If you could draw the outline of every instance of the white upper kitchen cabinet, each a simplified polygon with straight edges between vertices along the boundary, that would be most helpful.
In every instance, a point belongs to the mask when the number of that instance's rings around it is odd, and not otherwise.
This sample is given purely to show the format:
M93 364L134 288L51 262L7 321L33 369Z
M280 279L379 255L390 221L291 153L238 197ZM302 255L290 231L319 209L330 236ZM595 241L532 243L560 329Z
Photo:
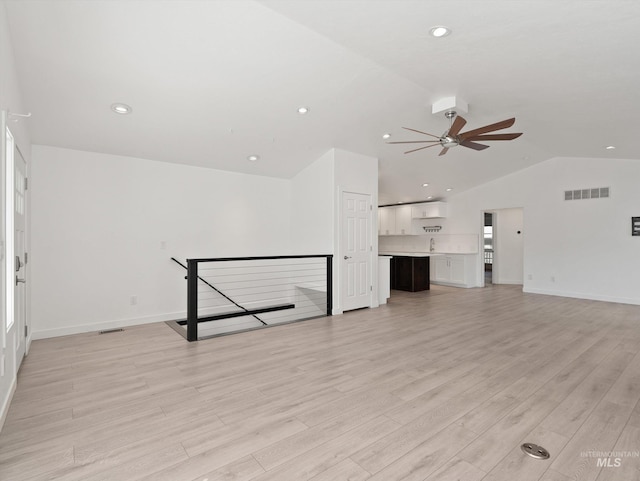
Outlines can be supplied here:
M413 235L412 219L418 219L441 218L446 216L446 210L447 204L443 202L427 202L429 203L412 204L393 206L379 207L378 212L379 229L378 234L382 236L387 235Z
M394 207L395 211L395 235L410 235L412 232L411 219L412 221L412 208L410 205Z
M447 216L447 204L444 202L430 202L426 203L415 204L411 206L411 217L423 219L424 218L442 218Z
M379 235L395 235L395 227L396 213L393 207L382 207L378 209L379 215Z
M410 205L398 206L380 207L378 210L379 220L379 235L410 235L412 232L412 210Z

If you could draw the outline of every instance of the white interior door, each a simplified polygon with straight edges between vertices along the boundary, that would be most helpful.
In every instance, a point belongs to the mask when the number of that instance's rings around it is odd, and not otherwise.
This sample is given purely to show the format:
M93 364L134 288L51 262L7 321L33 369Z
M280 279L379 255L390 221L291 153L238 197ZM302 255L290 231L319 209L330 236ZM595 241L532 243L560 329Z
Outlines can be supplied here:
M26 256L26 186L26 163L17 147L14 154L14 175L15 179L14 188L14 227L15 235L14 239L15 253L15 281L16 285L14 293L14 314L16 334L16 369L18 369L25 353L26 337Z
M371 196L367 194L362 194L343 192L342 203L342 240L341 245L342 261L342 273L341 292L342 306L344 311L370 306L372 291L371 274L372 270L371 249Z

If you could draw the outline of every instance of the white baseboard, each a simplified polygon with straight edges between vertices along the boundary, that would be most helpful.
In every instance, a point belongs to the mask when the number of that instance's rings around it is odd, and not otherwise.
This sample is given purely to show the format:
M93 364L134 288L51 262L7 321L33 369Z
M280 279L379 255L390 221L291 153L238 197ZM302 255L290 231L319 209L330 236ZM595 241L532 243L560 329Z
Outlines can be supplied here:
M523 285L523 281L521 280L501 280L501 279L496 282L493 282L493 284L498 285L504 284L505 285Z
M101 322L70 326L51 329L37 330L32 326L32 339L36 340L75 334L104 330L121 328L131 326L186 318L186 311L166 314L119 320Z
M611 296L596 295L588 293L580 293L565 291L558 291L554 290L525 287L522 292L530 293L565 297L599 301L617 303L640 305L640 298L630 298Z
M9 409L11 402L17 386L17 377L14 377L11 384L6 396L2 401L2 406L0 414L0 432L4 425Z

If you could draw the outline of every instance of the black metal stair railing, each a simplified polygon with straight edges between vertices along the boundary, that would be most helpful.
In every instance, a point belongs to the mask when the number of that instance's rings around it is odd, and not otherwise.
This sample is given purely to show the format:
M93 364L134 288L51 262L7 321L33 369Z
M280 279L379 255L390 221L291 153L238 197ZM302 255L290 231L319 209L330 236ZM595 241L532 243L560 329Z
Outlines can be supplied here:
M236 306L246 312L240 315L248 315L249 310L237 303L214 286L206 280L199 276L198 275L198 280L199 280L208 286L213 290L222 296ZM188 271L187 267L179 261L173 257L170 259ZM264 325L268 325L255 314L257 313L252 313L251 315L260 322ZM184 321L178 321L178 323L182 325L186 324L186 320ZM207 319L209 320L213 320L222 319L226 317L219 317L216 319ZM235 313L236 317L239 313ZM189 279L186 276L185 279ZM224 316L223 314L218 316ZM200 322L204 322L201 319Z
M175 321L168 323L190 341L237 332L268 327L273 325L298 321L320 316L330 316L332 309L332 255L294 255L289 256L235 257L222 258L188 259L186 266L172 256L171 260L187 270L187 319ZM207 323L201 330L198 325Z

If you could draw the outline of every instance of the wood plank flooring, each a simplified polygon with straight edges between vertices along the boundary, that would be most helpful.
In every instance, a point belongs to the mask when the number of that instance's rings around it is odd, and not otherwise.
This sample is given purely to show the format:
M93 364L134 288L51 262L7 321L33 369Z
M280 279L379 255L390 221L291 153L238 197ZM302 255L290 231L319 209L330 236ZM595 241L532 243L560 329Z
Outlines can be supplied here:
M189 344L164 323L127 328L124 332L100 335L93 333L35 341L19 373L18 387L0 438L0 479L9 481L44 480L73 481L270 481L481 481L640 481L640 307L522 293L518 286L493 286L482 289L461 289L433 286L432 291L413 293L395 291L385 306ZM550 460L537 460L524 455L519 447L525 441L541 445L551 452Z

